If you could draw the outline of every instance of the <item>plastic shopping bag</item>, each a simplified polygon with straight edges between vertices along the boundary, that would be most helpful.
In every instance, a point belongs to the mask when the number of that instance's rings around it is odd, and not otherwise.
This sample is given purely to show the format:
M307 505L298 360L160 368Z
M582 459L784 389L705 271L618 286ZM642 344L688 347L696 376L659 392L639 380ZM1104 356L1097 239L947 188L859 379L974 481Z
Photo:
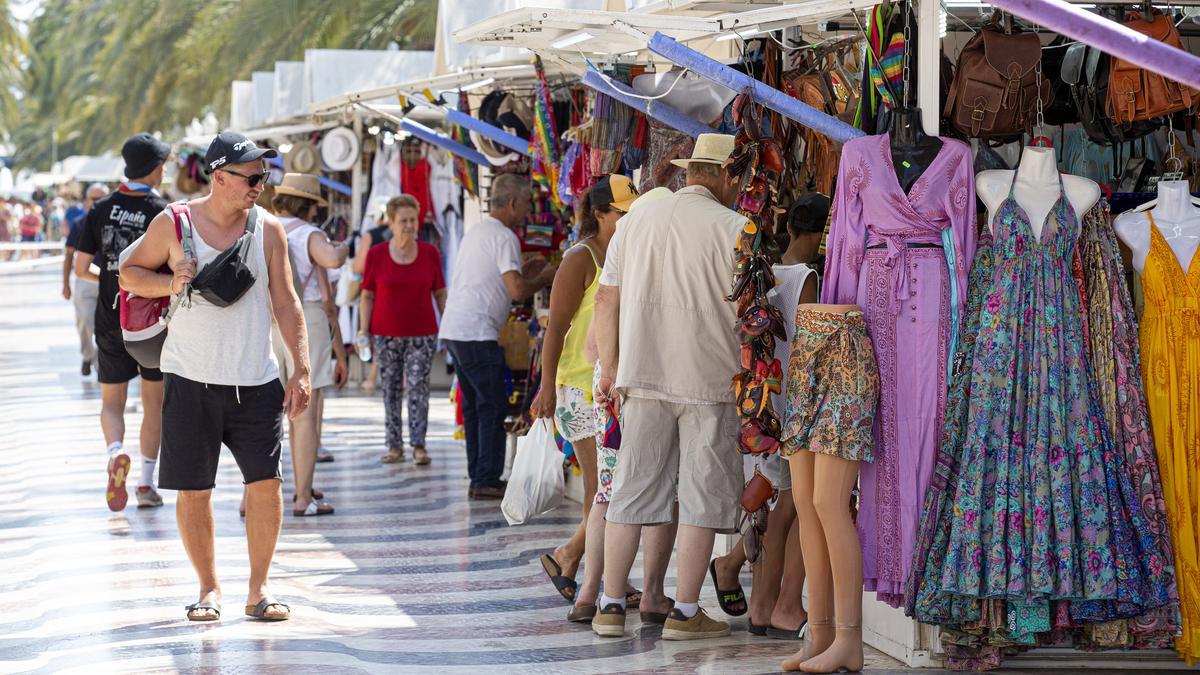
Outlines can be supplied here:
M510 525L521 524L532 518L555 508L561 503L564 495L563 457L554 440L554 432L549 419L542 418L535 421L527 435L519 439L513 467L501 506L502 513Z

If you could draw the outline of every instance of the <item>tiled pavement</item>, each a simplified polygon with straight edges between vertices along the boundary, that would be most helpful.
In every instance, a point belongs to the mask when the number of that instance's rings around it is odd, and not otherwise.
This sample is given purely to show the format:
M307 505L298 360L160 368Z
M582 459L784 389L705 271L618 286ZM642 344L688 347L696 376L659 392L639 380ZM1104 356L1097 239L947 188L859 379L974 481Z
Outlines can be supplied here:
M214 496L218 563L226 600L226 616L218 624L189 624L182 607L195 599L195 579L177 536L171 492L163 509L110 513L103 502L104 456L98 421L99 389L93 378L80 378L70 303L60 298L54 268L0 276L0 457L4 459L0 497L0 672L471 672L570 673L651 672L772 673L796 645L749 637L743 619L734 619L734 633L726 639L696 643L663 643L657 627L642 627L634 618L627 638L608 641L564 620L567 607L545 579L536 557L567 537L578 520L577 507L563 507L524 526L508 528L496 502L468 502L462 444L450 438L451 406L441 395L433 403L430 441L433 466L384 466L376 461L383 440L381 399L352 392L327 403L326 444L338 460L318 467L316 483L339 510L331 517L301 519L286 515L272 576L274 592L295 609L290 622L269 624L246 621L239 613L248 572L243 526L238 516L239 475L226 454ZM872 653L867 672L888 673L899 664ZM138 414L129 414L128 442L136 446ZM710 585L702 603L716 609Z

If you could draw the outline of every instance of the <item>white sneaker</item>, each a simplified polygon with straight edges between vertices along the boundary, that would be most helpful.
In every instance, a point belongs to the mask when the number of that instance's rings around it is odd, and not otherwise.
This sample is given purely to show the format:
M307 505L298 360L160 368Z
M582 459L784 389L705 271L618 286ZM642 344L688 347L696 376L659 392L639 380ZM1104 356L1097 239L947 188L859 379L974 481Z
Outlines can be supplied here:
M163 506L163 501L161 497L153 487L147 486L139 486L136 491L138 504L138 508L146 508L159 507Z

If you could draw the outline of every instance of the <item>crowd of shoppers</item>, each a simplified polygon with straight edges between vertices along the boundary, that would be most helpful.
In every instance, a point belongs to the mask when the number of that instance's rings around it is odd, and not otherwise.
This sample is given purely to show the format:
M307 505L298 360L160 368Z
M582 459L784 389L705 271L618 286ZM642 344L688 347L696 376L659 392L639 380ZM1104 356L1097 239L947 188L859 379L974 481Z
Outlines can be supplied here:
M701 587L711 577L722 610L732 616L748 613L752 634L799 640L808 622L801 596L805 576L796 509L813 506L791 490L792 471L784 458L744 459L734 451L739 423L729 385L739 360L735 307L728 299L732 252L746 220L732 209L740 188L723 167L733 149L733 137L707 133L698 139L692 157L675 162L686 169L687 186L674 193L661 187L639 197L627 176L604 175L578 200L578 238L557 267L522 255L517 231L531 213L530 180L508 173L491 181L488 213L463 237L449 285L438 248L420 240L421 202L406 193L388 200L384 225L368 232L348 268L362 275L357 328L359 356L377 362L385 415L385 463L431 464L426 442L432 365L440 344L448 352L458 378L472 499L503 499L508 405L505 358L498 340L513 303L526 301L553 282L541 351L540 387L529 408L534 417L549 418L578 458L585 486L581 521L571 538L540 559L556 590L570 605L567 620L589 624L600 637L624 636L628 613L636 608L643 623L661 624L667 641L726 636L731 627L699 606ZM109 456L107 498L112 510L124 509L130 461L124 449L124 408L128 380L141 376L144 404L138 506L161 506L153 476L162 440L161 486L179 492L177 512L183 542L197 574L200 594L187 613L192 621L213 621L221 616L221 589L214 566L211 496L221 443L231 448L245 479L243 506L252 569L245 611L257 619L284 620L291 609L268 592L269 569L281 523L282 412L287 414L296 517L334 514L334 508L314 486L324 392L345 385L349 364L328 274L346 263L350 251L314 224L327 203L316 176L286 173L267 210L255 204L267 183L265 160L275 152L229 131L215 138L204 159L212 173L210 194L168 208L157 190L171 148L144 133L130 138L123 150L128 180L109 196L103 186L90 186L83 210L60 214L68 231L62 296L75 301L85 376L91 368L93 338L102 391L102 427ZM829 212L829 200L814 194L797 201L786 217L789 236L770 301L790 320L799 304L816 301L821 232ZM715 534L739 532L741 486L757 470L778 487L749 599L737 579L748 558L741 540L728 554L712 559ZM174 297L159 369L144 368L125 350L114 302L120 289L148 298ZM628 582L639 549L645 564L641 591ZM667 595L666 574L673 552L679 573L672 597ZM214 273L236 258L243 268L214 281Z

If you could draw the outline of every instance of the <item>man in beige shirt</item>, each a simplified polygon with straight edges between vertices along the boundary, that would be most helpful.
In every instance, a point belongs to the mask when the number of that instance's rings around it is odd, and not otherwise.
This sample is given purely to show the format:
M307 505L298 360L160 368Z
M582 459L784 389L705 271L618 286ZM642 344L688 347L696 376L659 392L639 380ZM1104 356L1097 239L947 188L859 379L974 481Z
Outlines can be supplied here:
M726 207L735 201L739 187L721 166L735 147L732 135L706 134L699 137L692 159L674 161L687 168L687 187L623 216L609 249L596 300L595 329L602 371L596 394L598 401L621 400L622 438L606 525L604 589L624 589L638 546L642 526L670 523L678 495L678 584L675 605L664 624L663 639L680 640L720 637L729 633L729 625L709 618L697 603L717 532L736 532L742 483L742 460L736 449L738 421L730 384L737 368L736 307L725 299L732 285L735 242L747 219ZM592 627L598 635L616 637L624 635L624 599L603 595Z

